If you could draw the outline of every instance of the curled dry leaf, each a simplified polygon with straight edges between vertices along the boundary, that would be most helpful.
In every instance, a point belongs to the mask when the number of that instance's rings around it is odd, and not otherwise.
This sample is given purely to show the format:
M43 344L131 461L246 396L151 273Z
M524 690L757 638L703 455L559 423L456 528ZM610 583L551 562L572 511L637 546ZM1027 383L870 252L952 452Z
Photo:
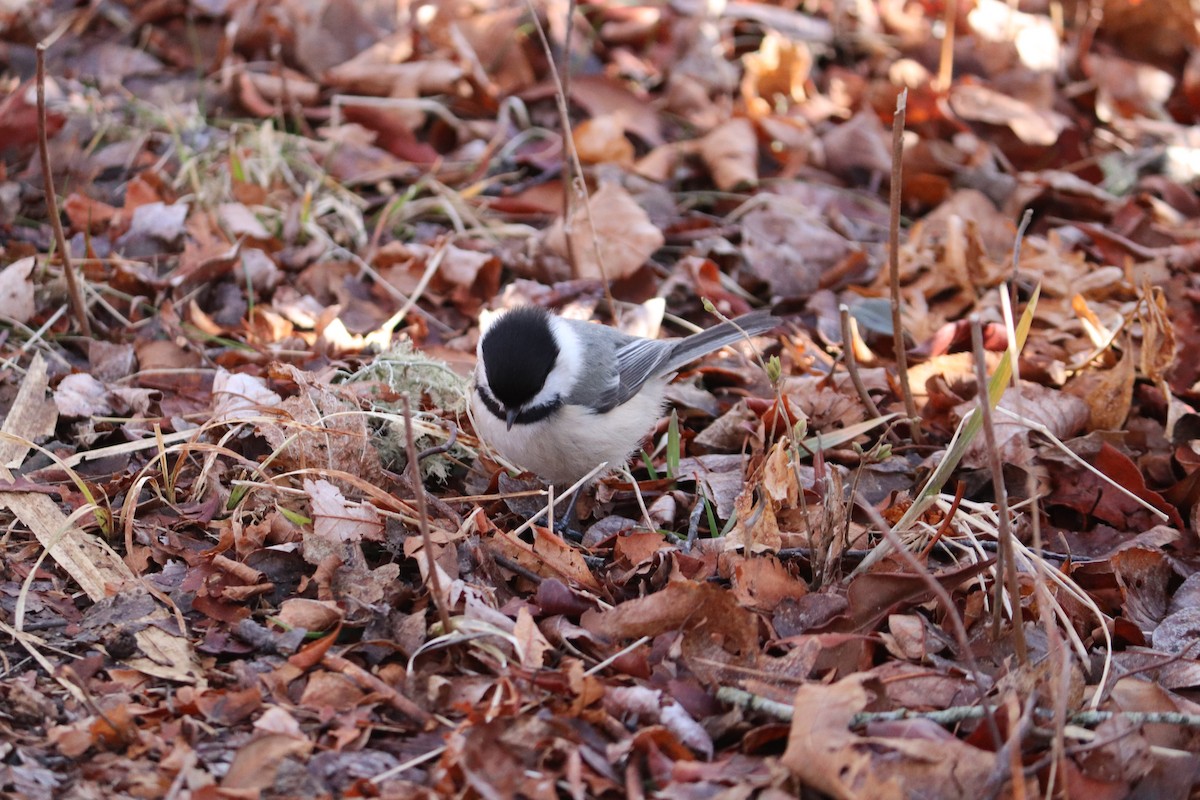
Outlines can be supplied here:
M575 127L572 134L578 156L581 162L591 164L611 163L626 167L632 165L635 153L632 143L625 136L624 114L620 113L613 113L587 119Z
M766 195L762 205L749 213L742 220L742 249L747 266L754 275L769 285L772 296L779 299L809 296L820 287L822 274L838 265L857 249L852 243L793 201Z
M753 123L744 118L735 118L717 127L702 138L699 144L699 154L712 176L714 184L724 192L743 187L752 186L757 183L758 141Z
M304 488L311 501L314 534L331 542L356 542L366 540L382 540L383 522L378 512L374 507L364 503L349 503L339 489L327 480L304 479Z
M675 735L681 743L708 759L712 757L714 748L711 736L687 711L682 705L660 691L640 686L610 688L604 698L605 705L615 717L620 718L633 714L661 724Z
M979 84L958 83L951 89L949 97L950 105L956 115L967 121L1008 127L1024 144L1045 147L1054 145L1069 122L1065 117L1049 109L1037 109L1025 102Z
M801 686L794 698L792 727L781 763L806 783L840 800L855 800L868 797L878 800L902 800L913 797L942 798L948 800L985 792L997 767L996 755L971 746L936 729L941 736L902 738L895 736L857 736L849 731L852 716L866 708L868 696L858 675L827 686L818 684Z
M14 262L0 271L0 317L19 323L28 322L36 312L34 301L34 287L30 277L37 260L31 256Z
M114 412L111 395L106 387L89 374L76 373L65 377L59 384L54 394L54 401L59 413L65 417L86 417L109 416Z
M294 628L303 628L309 631L325 631L330 630L340 623L344 615L342 611L335 603L304 598L290 598L282 603L276 616L280 622Z
M590 197L585 205L577 207L571 217L570 246L568 250L566 228L561 220L546 234L545 245L548 251L566 259L572 252L577 262L574 266L577 278L612 281L626 278L638 271L665 242L665 238L630 193L616 183L605 183Z
M1126 337L1117 365L1109 369L1101 369L1090 366L1080 372L1063 387L1063 392L1084 401L1088 408L1087 430L1119 430L1125 421L1132 407L1135 378L1134 357Z
M1021 418L1042 425L1061 441L1067 439L1081 432L1087 422L1088 406L1079 398L1024 381L1019 388L1006 388L998 406L1018 418L1006 413L992 413L996 449L1002 463L1017 464L1029 464L1028 434L1030 427ZM972 443L963 459L963 464L977 468L991 463L985 436L979 435ZM977 402L973 400L958 406L960 417L978 408Z
M806 98L805 85L809 78L813 63L812 53L807 43L786 38L772 30L763 37L758 50L743 57L745 71L741 83L741 93L750 115L755 118L770 115L782 102L785 106L803 102Z

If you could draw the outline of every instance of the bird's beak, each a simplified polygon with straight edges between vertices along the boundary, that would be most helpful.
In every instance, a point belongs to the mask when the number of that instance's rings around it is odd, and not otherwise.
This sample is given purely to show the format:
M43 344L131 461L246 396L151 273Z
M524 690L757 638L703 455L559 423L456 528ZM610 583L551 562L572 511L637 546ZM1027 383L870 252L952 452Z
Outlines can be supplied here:
M509 408L506 413L506 417L507 429L511 430L518 414L519 413L517 409L513 409Z

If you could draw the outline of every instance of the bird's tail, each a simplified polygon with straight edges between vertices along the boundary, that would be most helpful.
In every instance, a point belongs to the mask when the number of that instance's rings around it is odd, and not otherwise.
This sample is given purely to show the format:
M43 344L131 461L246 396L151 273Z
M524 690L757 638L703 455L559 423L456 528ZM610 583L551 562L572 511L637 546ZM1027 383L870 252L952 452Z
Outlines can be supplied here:
M760 309L743 315L732 320L726 321L680 340L673 348L670 355L664 362L664 367L658 372L667 373L676 371L685 365L714 351L749 336L759 335L768 331L777 326L781 320L768 309Z

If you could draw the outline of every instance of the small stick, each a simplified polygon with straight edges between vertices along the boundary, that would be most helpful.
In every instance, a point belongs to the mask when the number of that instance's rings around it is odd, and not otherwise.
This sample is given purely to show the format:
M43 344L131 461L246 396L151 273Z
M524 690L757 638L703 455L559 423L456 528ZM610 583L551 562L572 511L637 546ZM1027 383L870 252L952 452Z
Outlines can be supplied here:
M415 496L419 525L426 557L431 593L444 633L450 633L453 629L448 613L443 604L438 568L434 557L429 529L424 487L420 474L420 464L414 442L410 402L407 393L402 396L405 425L406 451L410 473L410 481Z
M1028 655L1023 629L1021 600L1016 565L1013 554L1012 537L1009 515L1009 507L1001 460L997 448L992 411L988 393L988 387L980 322L976 315L972 315L970 321L980 410L991 472L998 518L997 538L999 543L995 606L993 610L993 631L995 635L999 634L1003 595L1006 588L1012 605L1012 622L1014 647L1019 661L1023 666L1027 663Z
M862 402L872 419L879 419L881 413L866 389L858 370L856 357L853 351L853 335L848 306L844 304L839 304L839 312L843 344L843 352L846 367L852 382Z
M36 46L36 86L38 143L47 209L54 233L67 284L70 303L79 328L84 336L92 336L81 287L72 264L61 222L53 180L48 148L45 91L45 56L46 44L42 42Z
M907 88L898 95L893 125L892 171L889 204L889 266L894 347L898 374L907 414L910 420L910 430L914 443L924 444L924 436L919 424L917 412L909 381L903 324L901 317L901 304L899 278L899 231L903 142L903 135L907 97Z
M582 199L584 212L590 232L593 252L600 274L606 302L614 321L619 322L618 310L601 255L591 211L588 192L583 170L574 141L569 112L569 99L567 95L569 79L562 76L570 71L570 51L576 0L569 0L567 6L566 39L564 43L563 70L559 70L546 32L538 16L533 0L526 0L526 4L544 50L552 79L556 87L555 98L562 131L564 151L564 174L566 178L564 185L564 237L569 261L575 275L579 275L580 257L574 246L573 227L575 200Z
M944 29L940 53L939 66L935 88L937 92L947 92L951 88L954 57L955 29L956 24L957 0L949 0L945 3L944 18Z
M417 456L417 460L421 461L434 455L445 453L452 449L457 441L458 429L454 422L449 422L450 432L447 441L440 445L432 446L421 451Z

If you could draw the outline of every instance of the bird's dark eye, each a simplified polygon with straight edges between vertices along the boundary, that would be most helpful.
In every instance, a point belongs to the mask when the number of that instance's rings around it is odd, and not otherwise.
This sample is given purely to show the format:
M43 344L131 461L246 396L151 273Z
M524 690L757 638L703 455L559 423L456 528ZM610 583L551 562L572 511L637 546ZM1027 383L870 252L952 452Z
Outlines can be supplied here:
M543 387L547 377L555 365L559 350L551 331L547 311L536 307L520 307L505 314L486 331L482 343L482 352L488 385L493 395L507 408L518 408L533 398Z

